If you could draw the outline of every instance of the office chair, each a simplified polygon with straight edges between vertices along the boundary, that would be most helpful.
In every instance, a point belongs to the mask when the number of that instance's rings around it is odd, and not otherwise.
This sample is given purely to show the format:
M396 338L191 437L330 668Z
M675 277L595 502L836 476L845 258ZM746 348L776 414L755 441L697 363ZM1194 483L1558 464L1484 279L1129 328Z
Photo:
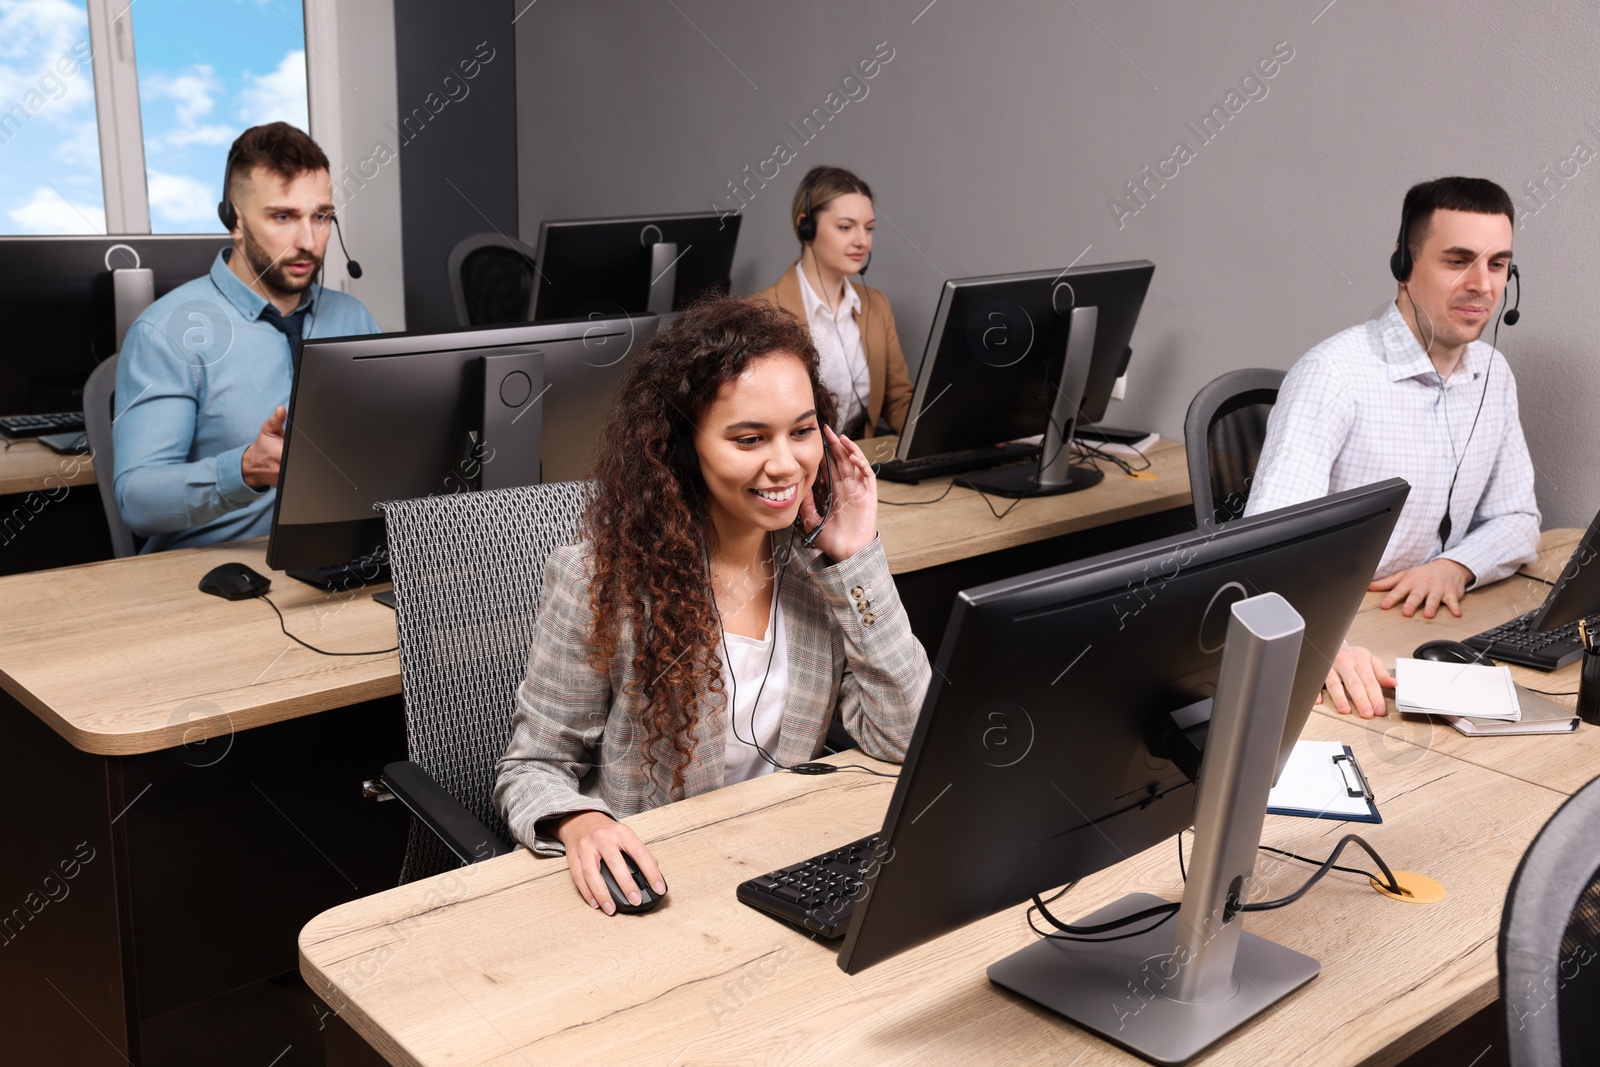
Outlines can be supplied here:
M96 366L85 384L83 398L85 431L95 468L98 487L110 534L115 557L122 558L136 554L138 545L131 531L124 521L115 497L114 484L113 411L116 375L120 355L114 354Z
M512 851L511 836L491 802L496 763L509 742L516 689L524 676L539 603L546 558L553 549L574 542L592 482L566 482L503 490L450 494L383 504L396 602L404 706L410 760L385 766L382 781L415 815L401 874L403 883Z
M465 238L454 246L448 256L448 273L458 324L463 327L499 324L512 324L531 321L536 257L536 251L522 242L496 233L482 233Z
M1508 1062L1514 1067L1600 1063L1600 1019L1594 1008L1600 1001L1600 848L1594 830L1600 823L1600 777L1580 788L1554 813L1526 851L1510 884L1498 942L1500 993L1506 1028Z
M1256 368L1231 371L1215 379L1196 393L1185 418L1185 440L1197 530L1213 528L1243 514L1266 434L1267 420L1285 376L1284 371Z

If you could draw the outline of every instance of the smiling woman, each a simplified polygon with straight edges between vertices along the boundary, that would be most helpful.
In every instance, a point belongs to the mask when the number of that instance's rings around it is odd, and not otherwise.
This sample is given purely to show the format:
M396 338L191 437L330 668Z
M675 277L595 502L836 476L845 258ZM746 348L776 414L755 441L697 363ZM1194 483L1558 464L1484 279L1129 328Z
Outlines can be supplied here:
M810 761L818 754L835 716L865 751L881 759L902 760L930 676L927 657L908 627L876 530L876 487L871 467L856 444L832 433L835 399L821 383L817 353L803 324L767 302L719 298L683 311L630 365L599 447L583 542L551 554L526 680L519 689L510 745L499 766L495 800L516 838L540 855L564 854L584 900L610 914L615 908L599 867L602 859L634 904L625 853L660 894L666 884L651 853L620 819L680 798Z

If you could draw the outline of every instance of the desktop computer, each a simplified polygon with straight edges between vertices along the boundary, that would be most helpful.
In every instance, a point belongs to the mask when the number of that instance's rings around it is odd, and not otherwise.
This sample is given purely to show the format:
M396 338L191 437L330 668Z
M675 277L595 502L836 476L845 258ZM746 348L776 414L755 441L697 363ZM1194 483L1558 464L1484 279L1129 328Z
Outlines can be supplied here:
M1595 566L1600 549L1600 513L1595 515L1540 608L1466 639L1463 643L1495 660L1552 672L1575 661L1584 653L1577 626L1587 619L1588 634L1595 635L1600 613L1600 566Z
M923 707L880 834L843 860L862 876L859 891L804 928L844 936L838 965L851 975L962 926L1119 863L1196 825L1196 849L1208 844L1213 828L1254 819L1256 839L1204 867L1197 855L1185 905L1203 871L1228 901L1246 896L1269 786L1282 771L1410 491L1405 481L1393 479L1232 524L1216 532L1192 533L970 589L956 597ZM1122 1004L1140 962L1104 964L1109 945L1042 941L1024 950L1030 981L1017 981L1004 960L990 974L996 980L1054 1007L1055 973L1065 987L1098 973L1088 984L1094 1011ZM1275 669L1276 712L1239 713L1240 679L1261 663ZM1154 917L1143 922L1145 955L1170 954L1186 920L1162 929L1149 923L1178 909L1157 899ZM1233 644L1238 617L1252 612L1278 650L1254 662L1258 647ZM1225 784L1257 790L1260 802L1224 800L1197 819L1197 798ZM1119 938L1130 910L1152 912L1146 897L1095 923ZM1291 988L1315 974L1315 961L1262 941L1293 960ZM1229 762L1242 745L1253 751L1254 773ZM1246 965L1264 952L1257 937L1239 947ZM1239 938L1236 912L1212 922ZM1113 1013L1109 1037L1121 1042ZM743 885L739 898L760 905Z
M657 316L646 315L472 328L434 334L396 334L308 340L294 374L267 563L316 584L340 589L387 576L383 519L376 503L437 494L578 479L588 475L595 436L610 410L626 359L654 337Z
M1070 463L1074 428L1081 419L1103 416L1115 380L1127 369L1132 334L1155 269L1147 260L1068 269L955 280L944 283L895 460L879 467L880 479L910 481L1038 457L1028 465L963 477L956 483L1004 496L1034 496L1076 491L1100 482L1099 471ZM1005 444L1042 434L1041 446Z
M681 310L707 292L727 293L731 286L731 267L741 219L712 213L684 214L577 220L542 221L537 246L533 301L534 322L597 315L606 317L647 312L663 314Z

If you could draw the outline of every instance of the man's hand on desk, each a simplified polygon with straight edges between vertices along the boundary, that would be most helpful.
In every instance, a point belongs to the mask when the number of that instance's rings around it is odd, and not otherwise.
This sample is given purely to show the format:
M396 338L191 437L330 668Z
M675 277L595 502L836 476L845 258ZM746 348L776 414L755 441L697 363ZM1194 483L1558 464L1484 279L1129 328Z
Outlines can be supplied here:
M625 852L633 858L658 895L667 892L656 858L627 825L601 812L591 810L575 813L556 822L552 832L564 844L570 873L581 896L590 907L598 908L608 915L614 914L616 906L600 872L600 862L603 858L622 892L634 903L638 903L637 889L621 853Z
M1420 566L1409 568L1375 580L1369 584L1369 591L1388 593L1379 605L1385 611L1400 603L1403 616L1410 617L1414 615L1420 605L1424 618L1433 619L1441 603L1456 617L1461 617L1460 603L1467 587L1476 577L1468 568L1452 560L1441 557Z
M1395 687L1396 680L1366 648L1345 644L1341 648L1325 681L1326 689L1335 708L1342 714L1350 714L1353 709L1363 718L1386 715L1387 711L1383 689ZM1322 697L1319 693L1317 703L1321 703Z
M241 461L242 480L248 485L257 489L275 488L278 484L280 464L283 447L283 430L286 420L286 407L279 405L263 424L257 438L244 452Z

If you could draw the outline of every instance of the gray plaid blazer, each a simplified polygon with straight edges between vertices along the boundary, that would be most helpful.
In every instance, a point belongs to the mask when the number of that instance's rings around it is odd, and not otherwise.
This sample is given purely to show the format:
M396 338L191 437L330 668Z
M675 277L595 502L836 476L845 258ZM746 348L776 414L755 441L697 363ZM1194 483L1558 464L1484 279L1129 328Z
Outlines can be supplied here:
M541 603L525 679L518 689L511 741L497 768L494 803L516 839L540 855L562 855L564 846L538 826L544 819L591 808L621 819L667 802L671 768L657 764L651 782L643 762L642 697L628 695L635 647L626 628L605 673L591 668L590 549L586 544L558 548L547 560ZM780 600L785 619L788 683L779 740L771 755L783 766L804 762L819 754L835 712L866 753L896 763L903 759L932 674L925 652L910 630L879 539L848 560L829 566L818 551L796 547L785 568ZM708 694L709 707L695 730L695 749L684 775L686 797L707 792L723 785L726 721L722 694Z

